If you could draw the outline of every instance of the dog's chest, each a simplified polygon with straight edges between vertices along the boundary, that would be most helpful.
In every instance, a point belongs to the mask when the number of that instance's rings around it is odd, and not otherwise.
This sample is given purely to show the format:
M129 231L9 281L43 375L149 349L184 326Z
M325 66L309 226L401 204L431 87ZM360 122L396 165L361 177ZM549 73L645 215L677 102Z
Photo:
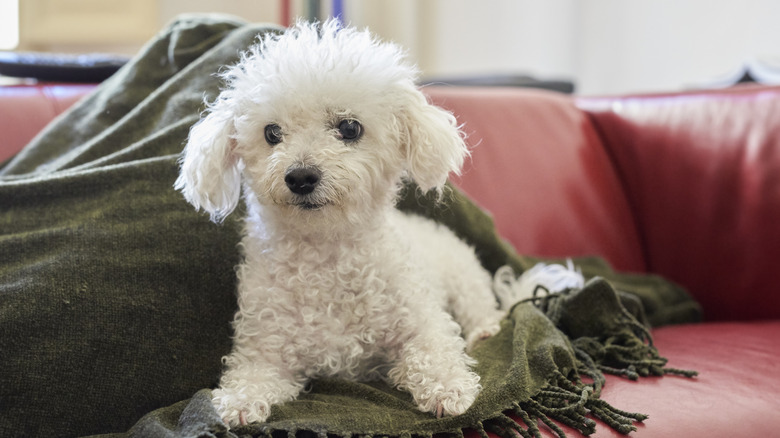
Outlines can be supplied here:
M311 375L349 375L358 376L381 356L380 352L392 339L398 326L403 324L406 314L403 302L394 286L386 264L376 262L379 258L373 249L329 253L308 247L308 251L286 253L282 259L255 267L264 272L266 287L260 288L264 308L274 310L261 312L262 324L267 331L279 333L284 340L280 346L288 363L305 368Z

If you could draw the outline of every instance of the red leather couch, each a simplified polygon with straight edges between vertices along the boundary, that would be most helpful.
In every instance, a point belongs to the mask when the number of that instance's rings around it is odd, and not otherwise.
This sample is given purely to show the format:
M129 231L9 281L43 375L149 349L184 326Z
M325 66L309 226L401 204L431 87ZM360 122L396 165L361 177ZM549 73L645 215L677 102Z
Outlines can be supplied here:
M662 327L653 331L656 345L672 367L698 370L700 375L693 379L676 377L644 378L636 382L610 376L602 398L622 409L650 414L634 436L659 437L780 436L780 291L780 168L780 87L747 86L725 90L610 97L576 97L529 89L430 87L426 91L436 103L455 112L475 146L473 156L457 184L493 214L500 233L521 253L543 256L601 255L620 270L659 273L685 286L703 307L705 320L703 324ZM13 154L51 119L92 88L88 86L41 85L0 87L0 162ZM602 425L595 437L620 435Z

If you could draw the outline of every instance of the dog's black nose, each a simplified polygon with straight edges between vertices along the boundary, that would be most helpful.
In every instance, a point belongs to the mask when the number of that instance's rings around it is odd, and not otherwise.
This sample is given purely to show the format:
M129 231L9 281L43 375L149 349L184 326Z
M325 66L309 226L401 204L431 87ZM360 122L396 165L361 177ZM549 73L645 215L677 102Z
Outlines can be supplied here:
M294 194L305 195L313 192L316 187L320 182L322 174L317 168L311 167L299 167L288 170L285 176L285 182L288 187Z

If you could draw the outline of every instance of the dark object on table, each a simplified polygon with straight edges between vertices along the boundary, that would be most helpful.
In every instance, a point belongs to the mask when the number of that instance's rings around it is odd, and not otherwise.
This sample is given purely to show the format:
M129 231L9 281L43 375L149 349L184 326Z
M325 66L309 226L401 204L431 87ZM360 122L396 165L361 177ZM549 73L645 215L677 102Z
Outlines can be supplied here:
M0 75L23 78L30 78L42 81L88 83L101 82L111 76L128 61L128 57L117 55L95 53L91 54L67 54L36 52L0 52Z

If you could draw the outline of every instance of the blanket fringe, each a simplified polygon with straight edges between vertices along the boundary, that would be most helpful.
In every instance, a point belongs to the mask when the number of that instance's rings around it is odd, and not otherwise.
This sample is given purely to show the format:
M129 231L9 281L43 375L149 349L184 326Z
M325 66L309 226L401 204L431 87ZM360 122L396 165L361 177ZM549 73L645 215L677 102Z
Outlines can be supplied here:
M671 375L677 375L687 377L694 377L698 375L697 371L665 367L668 360L660 355L652 342L652 337L646 330L639 336L634 332L628 330L603 339L583 337L571 341L580 367L585 370L584 374L603 383L603 378L599 379L595 377L599 372L615 375L622 376L631 380L638 380L639 377ZM634 328L633 324L627 323L627 328Z
M649 330L620 304L612 330L597 338L584 336L570 340L576 359L576 368L568 378L559 372L549 378L549 385L529 400L515 404L507 412L518 421L503 414L486 422L484 428L504 438L530 437L541 438L539 422L543 423L560 438L566 438L566 433L553 420L587 435L595 433L596 423L589 415L599 419L618 432L626 434L636 430L635 423L649 418L644 414L620 410L599 398L606 380L604 374L618 375L632 380L651 375L660 376L668 374L690 377L696 376L698 372L666 367L667 360L658 353ZM494 279L494 289L501 302L520 297L532 302L557 326L565 311L566 300L570 293L583 287L581 272L569 261L566 266L539 264L519 278L514 278L511 268L501 268ZM546 294L538 294L540 287ZM589 383L583 383L583 378L587 378Z
M593 385L584 383L578 380L573 381L558 372L551 380L550 385L534 397L526 402L516 403L505 413L486 421L481 426L481 436L486 431L492 432L502 438L542 438L539 422L543 424L560 438L566 438L566 433L555 421L578 431L584 435L590 435L596 431L596 422L588 416L589 414L599 419L618 432L626 434L637 430L634 422L641 422L649 417L643 414L624 411L616 408L599 398Z
M478 422L477 424L472 427L477 431L481 438L489 438L489 437L485 428L483 422Z
M667 374L691 377L698 375L696 371L666 368L667 359L660 356L653 343L653 339L649 329L622 306L618 305L619 310L616 316L616 324L621 327L616 333L611 333L602 338L580 337L573 339L572 346L583 370L581 373L597 381L596 395L600 394L600 388L604 382L602 373L617 375L633 380L651 375L662 376ZM516 278L510 266L501 267L494 277L493 288L503 307L507 307L504 301L521 298L525 301L532 301L557 327L563 314L567 296L574 290L582 289L586 283L581 272L569 258L564 265L539 263ZM540 287L546 294L538 294Z

